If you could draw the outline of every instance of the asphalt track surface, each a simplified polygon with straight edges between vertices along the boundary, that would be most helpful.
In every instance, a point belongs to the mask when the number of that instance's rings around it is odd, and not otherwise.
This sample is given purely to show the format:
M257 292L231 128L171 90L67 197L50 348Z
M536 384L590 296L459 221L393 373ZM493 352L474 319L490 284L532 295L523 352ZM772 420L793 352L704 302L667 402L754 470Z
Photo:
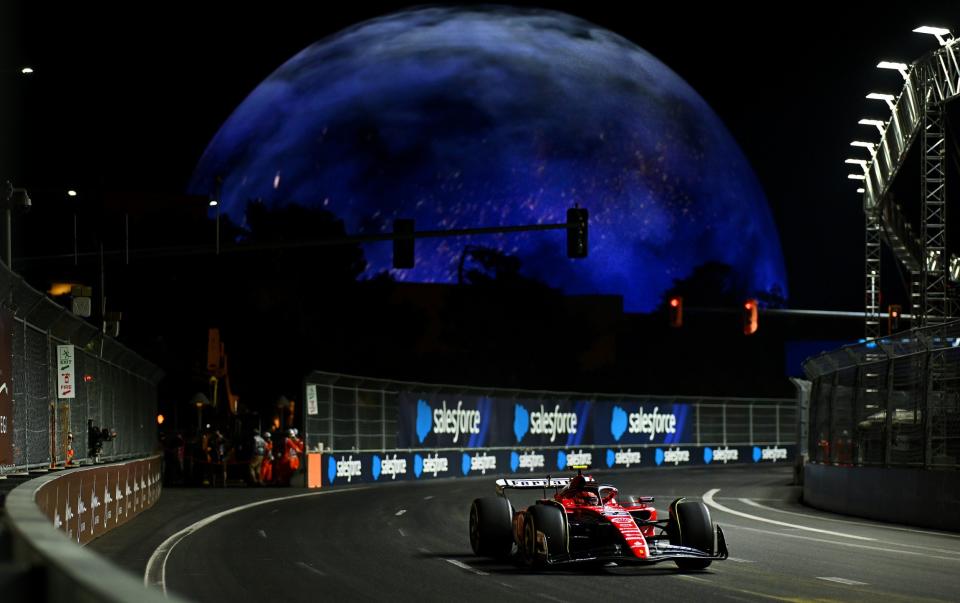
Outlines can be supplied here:
M329 489L320 494L282 500L305 490L166 490L157 506L129 525L92 543L90 547L142 576L157 547L176 532L216 512L255 502L261 503L219 517L178 540L167 555L154 555L152 582L162 578L167 589L194 601L348 600L353 601L706 601L958 601L960 590L960 535L822 513L799 504L799 488L790 485L791 468L744 466L595 473L599 481L617 484L621 492L657 496L657 507L663 510L677 495L708 500L714 520L724 529L731 557L700 572L681 572L671 563L641 567L610 567L587 571L566 569L532 572L517 565L473 557L467 534L469 504L474 497L493 495L493 477L390 484L350 489ZM922 513L923 509L905 509L905 514Z

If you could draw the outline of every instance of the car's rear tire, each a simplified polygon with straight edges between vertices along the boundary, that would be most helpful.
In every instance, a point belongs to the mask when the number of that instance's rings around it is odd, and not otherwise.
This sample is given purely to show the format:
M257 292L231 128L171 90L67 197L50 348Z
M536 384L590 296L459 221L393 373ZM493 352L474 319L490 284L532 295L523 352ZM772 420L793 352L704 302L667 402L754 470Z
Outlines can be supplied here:
M474 553L481 556L500 558L509 557L513 545L512 522L513 508L507 499L499 497L486 497L473 500L470 512L469 534L471 546Z
M521 548L523 558L526 563L535 567L542 567L547 564L548 557L563 554L568 552L567 521L565 512L558 507L544 504L535 504L528 509L524 518L523 546ZM546 552L537 542L538 532L542 532L546 539Z
M669 512L668 532L671 544L694 548L710 554L714 554L714 526L707 506L701 502L679 498L670 503ZM711 564L711 560L691 558L675 560L676 565L682 570L699 570L706 569Z

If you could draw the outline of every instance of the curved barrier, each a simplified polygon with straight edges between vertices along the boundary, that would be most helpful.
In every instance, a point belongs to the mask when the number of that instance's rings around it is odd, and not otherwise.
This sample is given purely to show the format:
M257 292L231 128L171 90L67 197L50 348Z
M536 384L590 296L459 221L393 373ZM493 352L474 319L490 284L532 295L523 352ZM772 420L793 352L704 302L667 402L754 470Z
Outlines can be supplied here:
M77 544L86 542L126 522L155 503L161 492L161 457L152 457L147 459L80 469L64 473L49 474L29 481L12 490L5 500L4 515L12 536L13 563L30 568L29 593L12 593L15 600L21 595L35 601L112 602L136 601L152 603L175 600L155 591L145 589L141 581L102 558Z

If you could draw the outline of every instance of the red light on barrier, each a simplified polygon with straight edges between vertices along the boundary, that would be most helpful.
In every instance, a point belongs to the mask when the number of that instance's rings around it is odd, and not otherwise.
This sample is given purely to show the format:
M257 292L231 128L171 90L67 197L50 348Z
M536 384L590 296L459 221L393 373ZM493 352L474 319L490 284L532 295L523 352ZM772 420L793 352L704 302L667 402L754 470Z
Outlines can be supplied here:
M90 383L94 380L93 376L89 374L85 374L83 377L83 381L86 383Z

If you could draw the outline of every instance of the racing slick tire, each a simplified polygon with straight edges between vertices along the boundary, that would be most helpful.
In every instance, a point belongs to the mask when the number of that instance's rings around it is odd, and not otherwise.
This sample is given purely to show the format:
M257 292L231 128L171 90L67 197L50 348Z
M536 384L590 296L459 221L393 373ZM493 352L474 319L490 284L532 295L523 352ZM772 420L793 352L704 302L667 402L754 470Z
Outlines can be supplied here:
M523 535L521 550L523 560L529 565L535 567L542 567L546 565L549 557L566 553L568 548L567 535L567 521L565 512L558 507L545 504L535 504L528 509L524 516ZM546 540L546 551L538 541L538 533L542 533Z
M497 558L504 558L509 556L513 547L512 506L507 499L499 497L485 497L473 500L470 512L469 527L469 533L472 550L476 555Z
M694 548L710 554L714 554L714 526L707 506L701 502L680 498L675 500L670 504L669 511L668 532L671 544ZM711 560L691 558L675 560L676 565L683 570L700 570L705 569L711 564Z

